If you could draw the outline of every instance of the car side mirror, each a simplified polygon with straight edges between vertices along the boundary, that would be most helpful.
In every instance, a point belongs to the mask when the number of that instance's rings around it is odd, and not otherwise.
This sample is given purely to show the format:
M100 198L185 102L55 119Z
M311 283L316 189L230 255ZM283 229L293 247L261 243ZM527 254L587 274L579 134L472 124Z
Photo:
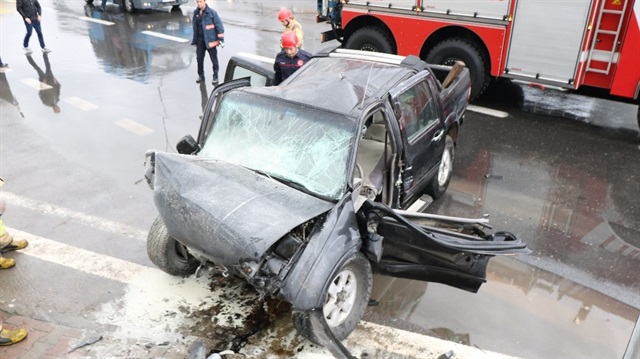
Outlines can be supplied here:
M197 152L200 148L198 144L194 138L190 135L186 135L177 143L176 148L177 152L180 154L193 154Z

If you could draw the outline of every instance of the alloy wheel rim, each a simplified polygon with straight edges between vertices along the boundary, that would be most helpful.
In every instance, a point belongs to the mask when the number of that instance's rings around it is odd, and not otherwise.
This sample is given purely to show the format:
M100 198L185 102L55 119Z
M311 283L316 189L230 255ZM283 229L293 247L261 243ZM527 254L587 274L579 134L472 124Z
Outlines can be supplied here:
M357 289L357 279L353 271L346 269L338 274L333 280L328 288L327 295L323 309L323 313L327 324L331 327L336 327L344 322L351 312L355 304Z

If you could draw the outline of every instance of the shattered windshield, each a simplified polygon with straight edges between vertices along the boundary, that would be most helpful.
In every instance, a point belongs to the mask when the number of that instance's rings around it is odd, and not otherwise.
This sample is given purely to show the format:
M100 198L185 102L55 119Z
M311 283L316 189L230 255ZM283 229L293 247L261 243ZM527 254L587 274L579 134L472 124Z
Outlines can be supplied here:
M344 116L338 114L241 92L231 92L223 97L208 135L199 156L206 156L252 169L309 192L334 199L338 199L344 191L347 174L347 162L355 132L353 122Z

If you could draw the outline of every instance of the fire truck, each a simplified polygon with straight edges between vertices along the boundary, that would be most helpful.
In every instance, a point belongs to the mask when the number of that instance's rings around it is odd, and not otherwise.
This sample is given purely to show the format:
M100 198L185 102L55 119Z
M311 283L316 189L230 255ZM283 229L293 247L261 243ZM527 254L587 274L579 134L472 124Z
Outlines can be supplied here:
M318 0L318 21L327 21L333 29L322 34L322 41L337 39L346 48L375 51L404 55L415 54L430 63L451 65L461 59L470 70L472 82L472 98L478 97L488 86L492 78L509 78L545 86L556 87L603 98L638 104L640 87L640 0L352 0Z

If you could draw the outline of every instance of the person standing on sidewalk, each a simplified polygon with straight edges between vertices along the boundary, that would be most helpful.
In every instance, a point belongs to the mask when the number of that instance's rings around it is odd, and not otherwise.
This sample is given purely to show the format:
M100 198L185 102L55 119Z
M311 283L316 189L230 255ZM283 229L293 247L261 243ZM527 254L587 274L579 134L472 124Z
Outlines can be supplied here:
M7 232L2 219L2 215L6 208L5 202L0 200L0 264L0 269L7 269L15 266L15 260L12 258L6 258L1 256L4 253L10 251L23 249L28 245L27 241L23 239L15 241L12 236ZM0 334L0 345L6 345L2 343L2 334ZM5 183L0 177L0 187Z
M221 19L215 10L211 8L206 4L206 0L196 0L197 7L193 16L193 39L191 45L196 45L197 64L198 78L195 83L201 83L204 79L204 62L205 52L208 52L210 58L213 66L213 79L212 84L215 85L218 83L218 76L219 66L217 54L217 46L223 46L224 40L224 27Z
M293 16L291 11L287 8L282 8L278 13L278 19L285 28L283 34L289 31L293 31L296 35L298 39L298 48L303 48L303 41L304 35L303 30L301 25Z
M43 52L47 53L52 51L45 46L44 39L41 28L41 17L42 11L38 0L16 0L16 9L23 18L27 31L23 41L23 45L25 53L31 53L32 51L29 47L29 42L33 29L35 29L38 36L40 46Z

